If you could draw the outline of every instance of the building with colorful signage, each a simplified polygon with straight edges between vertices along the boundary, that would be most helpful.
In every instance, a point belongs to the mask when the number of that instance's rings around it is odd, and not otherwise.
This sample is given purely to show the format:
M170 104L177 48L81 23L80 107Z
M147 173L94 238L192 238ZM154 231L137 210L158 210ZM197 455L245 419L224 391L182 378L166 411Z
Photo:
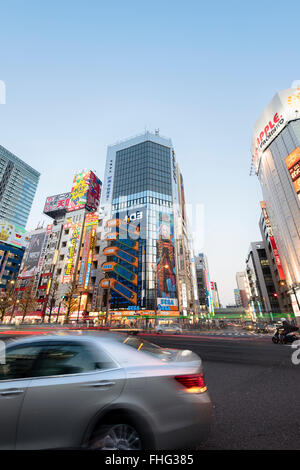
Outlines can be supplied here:
M29 242L20 271L19 280L25 283L33 277L38 300L40 304L40 315L47 316L49 312L48 300L54 281L57 281L59 285L56 294L56 303L53 311L54 315L60 315L62 319L66 311L66 305L64 301L73 283L75 287L73 297L78 299L78 308L71 307L70 319L82 319L92 308L92 300L95 288L96 275L98 266L97 252L99 252L97 231L98 232L99 215L97 212L102 183L93 172L84 170L75 174L71 192L48 197L43 212L53 220L44 228L32 231L29 235Z
M300 323L300 189L300 89L296 82L291 88L278 92L273 98L255 124L254 129L252 148L252 157L254 167L262 188L264 204L263 211L265 212L264 217L272 231L273 242L270 240L281 282L285 282L291 299L291 303L295 314Z
M289 289L286 283L281 261L278 251L276 243L270 223L264 201L261 201L262 213L259 222L259 226L269 264L271 274L275 289L278 294L278 300L280 307L282 313L288 313L293 312L293 310L289 293Z
M156 312L160 318L188 318L194 310L194 296L190 273L191 263L185 212L185 202L182 176L175 158L175 153L171 140L146 131L144 134L109 147L108 148L104 182L100 206L103 214L103 230L102 234L103 248L100 256L105 255L102 265L103 274L101 288L110 295L110 308L111 312L136 307L133 313L147 311L149 319Z

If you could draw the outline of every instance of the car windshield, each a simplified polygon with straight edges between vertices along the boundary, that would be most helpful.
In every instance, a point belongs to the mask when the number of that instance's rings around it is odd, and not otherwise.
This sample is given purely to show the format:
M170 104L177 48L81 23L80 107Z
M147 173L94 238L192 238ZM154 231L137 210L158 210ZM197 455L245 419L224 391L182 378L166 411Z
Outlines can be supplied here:
M135 336L123 336L121 335L115 338L120 342L137 350L138 351L142 351L151 355L165 362L169 361L173 358L174 354L171 350L165 349L161 347L142 339L138 338Z

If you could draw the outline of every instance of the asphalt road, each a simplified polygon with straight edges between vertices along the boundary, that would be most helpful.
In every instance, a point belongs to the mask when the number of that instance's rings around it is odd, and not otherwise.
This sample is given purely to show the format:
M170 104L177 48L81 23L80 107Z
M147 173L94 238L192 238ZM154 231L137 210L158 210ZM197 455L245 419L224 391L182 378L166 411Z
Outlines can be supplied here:
M195 352L202 358L207 386L214 405L214 413L211 434L207 442L199 448L203 449L261 449L284 450L300 449L300 365L293 365L291 357L296 350L284 345L274 345L271 341L271 337L240 337L208 337L146 335L145 338L162 346L184 349L189 349Z

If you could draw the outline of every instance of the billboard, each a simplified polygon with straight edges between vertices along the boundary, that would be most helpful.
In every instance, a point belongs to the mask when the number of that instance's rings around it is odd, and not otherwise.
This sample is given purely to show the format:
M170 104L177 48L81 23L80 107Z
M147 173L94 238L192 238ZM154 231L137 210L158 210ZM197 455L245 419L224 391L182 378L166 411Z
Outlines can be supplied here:
M70 200L70 193L68 192L69 193L64 193L52 196L47 197L44 208L43 212L47 215L51 216L61 211L66 211L68 207Z
M69 247L66 264L65 265L65 269L62 282L64 283L68 283L72 282L77 253L78 251L82 227L82 223L72 224L71 233L71 237L69 243Z
M0 219L0 241L18 248L26 248L28 242L28 238L26 235L26 229L22 228L11 223L4 219Z
M175 255L174 232L173 214L158 212L157 215L157 229L158 233L157 248L157 298L176 298L176 272Z
M285 158L285 162L287 166L294 188L299 199L300 199L300 149L297 147L294 151L289 154L288 157Z
M299 118L300 106L300 88L290 88L279 92L275 95L255 124L254 129L252 145L252 149L253 161L257 171L258 169L260 160L264 151L285 127L289 122L298 118Z
M39 262L43 246L46 236L46 230L45 232L33 234L31 237L23 259L22 268L19 275L21 278L34 276L38 272Z
M100 201L101 186L102 184L100 180L92 171L87 170L83 170L74 176L73 182L68 209L69 212L85 208L90 211L97 211Z

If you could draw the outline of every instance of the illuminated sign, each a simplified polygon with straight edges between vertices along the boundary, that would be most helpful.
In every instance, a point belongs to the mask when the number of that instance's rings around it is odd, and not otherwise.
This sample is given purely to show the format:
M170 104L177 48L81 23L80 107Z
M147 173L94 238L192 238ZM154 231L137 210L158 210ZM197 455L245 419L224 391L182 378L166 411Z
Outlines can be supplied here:
M7 244L20 248L26 248L28 242L28 238L26 235L26 230L13 224L9 222L4 219L0 219L0 241L4 242Z
M99 178L91 171L83 170L74 176L69 205L68 208L68 212L85 208L91 211L96 211L99 205L100 199L101 186L102 184Z
M177 298L176 279L175 248L173 215L161 212L157 213L157 230L158 234L156 267L157 271L157 297L162 298Z
M63 283L68 283L72 281L73 274L74 268L74 264L76 256L78 242L79 242L82 225L83 224L79 223L73 225L72 235L70 240L70 244L69 251L66 264L65 267L65 273L63 277Z
M300 199L300 149L297 147L294 151L289 154L289 155L285 160L294 188L297 194L299 199Z
M56 213L60 211L66 211L68 207L70 199L70 193L64 193L62 194L55 195L53 196L47 197L43 212L48 215L50 215Z

